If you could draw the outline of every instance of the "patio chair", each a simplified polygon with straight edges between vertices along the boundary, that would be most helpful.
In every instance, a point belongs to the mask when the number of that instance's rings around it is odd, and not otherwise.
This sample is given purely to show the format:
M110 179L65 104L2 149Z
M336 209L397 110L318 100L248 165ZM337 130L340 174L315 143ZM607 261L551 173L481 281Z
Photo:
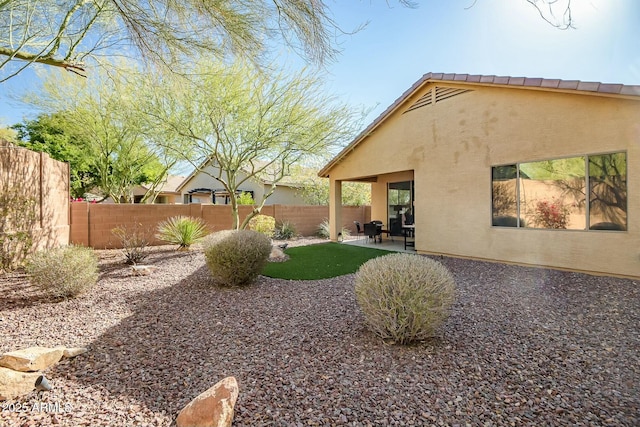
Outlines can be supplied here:
M364 238L364 231L361 226L360 222L356 221L354 221L354 222L356 229L356 236L359 240L359 236L362 235Z
M370 223L365 223L364 226L364 235L367 236L367 239L373 239L374 243L378 243L377 242L378 236L379 238L381 243L382 238L381 237L381 227L377 224L373 222Z
M378 229L378 234L380 235L379 239L381 243L382 242L382 238L381 236L382 234L386 234L388 238L390 235L390 230L384 229L383 226L383 222L379 220L372 220L371 223L373 223L377 225ZM393 241L393 238L390 239Z

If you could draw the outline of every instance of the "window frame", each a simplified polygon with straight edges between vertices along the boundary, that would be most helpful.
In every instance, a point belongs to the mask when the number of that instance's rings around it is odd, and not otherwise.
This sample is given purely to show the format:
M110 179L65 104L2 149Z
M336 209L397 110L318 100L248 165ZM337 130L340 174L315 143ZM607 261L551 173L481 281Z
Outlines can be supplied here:
M592 192L589 157L594 157L620 154L624 154L625 164L625 173L626 191L628 192L629 158L628 150L609 151L557 157L553 157L512 163L503 163L490 166L490 186L491 190L490 217L491 228L508 229L556 230L578 232L582 231L595 232L605 231L606 232L627 232L629 224L628 209L628 194L626 204L624 208L625 216L624 230L614 230L592 229L591 218L591 192ZM584 158L585 201L585 229L560 229L536 227L528 227L522 225L521 211L521 177L520 173L522 164L577 158ZM495 188L494 169L503 167L515 167L515 180L516 226L495 224L494 205Z

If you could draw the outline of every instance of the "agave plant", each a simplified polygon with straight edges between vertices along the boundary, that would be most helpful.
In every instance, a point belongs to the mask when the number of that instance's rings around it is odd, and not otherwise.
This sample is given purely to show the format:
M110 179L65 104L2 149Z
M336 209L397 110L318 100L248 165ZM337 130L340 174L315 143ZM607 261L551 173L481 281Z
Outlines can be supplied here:
M189 250L190 246L198 242L207 235L206 225L202 219L198 218L183 216L175 216L159 223L156 236L157 238L166 242L179 245L178 250Z

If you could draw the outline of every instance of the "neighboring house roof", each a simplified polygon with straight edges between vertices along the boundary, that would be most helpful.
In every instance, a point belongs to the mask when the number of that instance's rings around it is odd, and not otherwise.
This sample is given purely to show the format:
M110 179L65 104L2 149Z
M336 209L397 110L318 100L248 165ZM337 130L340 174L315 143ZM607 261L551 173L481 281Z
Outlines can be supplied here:
M165 181L158 186L155 191L158 193L172 193L179 194L178 187L185 181L186 177L180 176L168 175ZM143 184L140 186L147 190L149 189L149 184Z
M426 84L432 82L442 82L478 86L507 87L512 88L586 94L587 95L613 96L634 99L640 98L640 85L607 84L596 82L586 82L575 80L570 80L535 78L501 76L489 75L477 75L446 73L428 73L423 76L398 98L349 144L318 172L319 177L328 177L328 171L339 162L401 105L412 95Z
M203 170L210 161L208 161L200 167L195 169L176 187L176 191L180 192L187 183L195 176ZM301 182L298 182L293 179L293 177L286 176L282 180L277 182L277 186L294 187L296 188L305 185ZM272 185L273 181L265 178L257 176L261 183L265 185ZM263 162L255 161L257 166L265 165L267 162ZM251 173L247 169L244 168L241 170L247 174Z

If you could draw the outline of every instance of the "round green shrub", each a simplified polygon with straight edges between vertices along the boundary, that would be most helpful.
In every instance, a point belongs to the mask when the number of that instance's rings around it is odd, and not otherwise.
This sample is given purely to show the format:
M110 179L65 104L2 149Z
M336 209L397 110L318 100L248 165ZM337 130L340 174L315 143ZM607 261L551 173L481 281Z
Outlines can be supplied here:
M448 317L450 308L455 300L455 283L452 275L440 262L422 256L409 254L391 254L369 260L360 267L355 277L355 292L357 301L363 313L368 327L377 335L384 339L388 339L401 344L406 344L432 337L437 329Z
M80 246L67 246L63 247L39 251L30 256L26 265L26 271L32 283L53 298L65 298L74 297L88 290L96 284L98 277L98 259L93 249Z
M250 230L252 230L261 233L270 238L274 236L276 225L275 218L267 215L257 215L251 219L248 225Z
M270 239L262 233L250 230L226 230L211 234L203 243L206 262L215 282L224 286L241 286L251 284L261 272L267 261L272 248Z

